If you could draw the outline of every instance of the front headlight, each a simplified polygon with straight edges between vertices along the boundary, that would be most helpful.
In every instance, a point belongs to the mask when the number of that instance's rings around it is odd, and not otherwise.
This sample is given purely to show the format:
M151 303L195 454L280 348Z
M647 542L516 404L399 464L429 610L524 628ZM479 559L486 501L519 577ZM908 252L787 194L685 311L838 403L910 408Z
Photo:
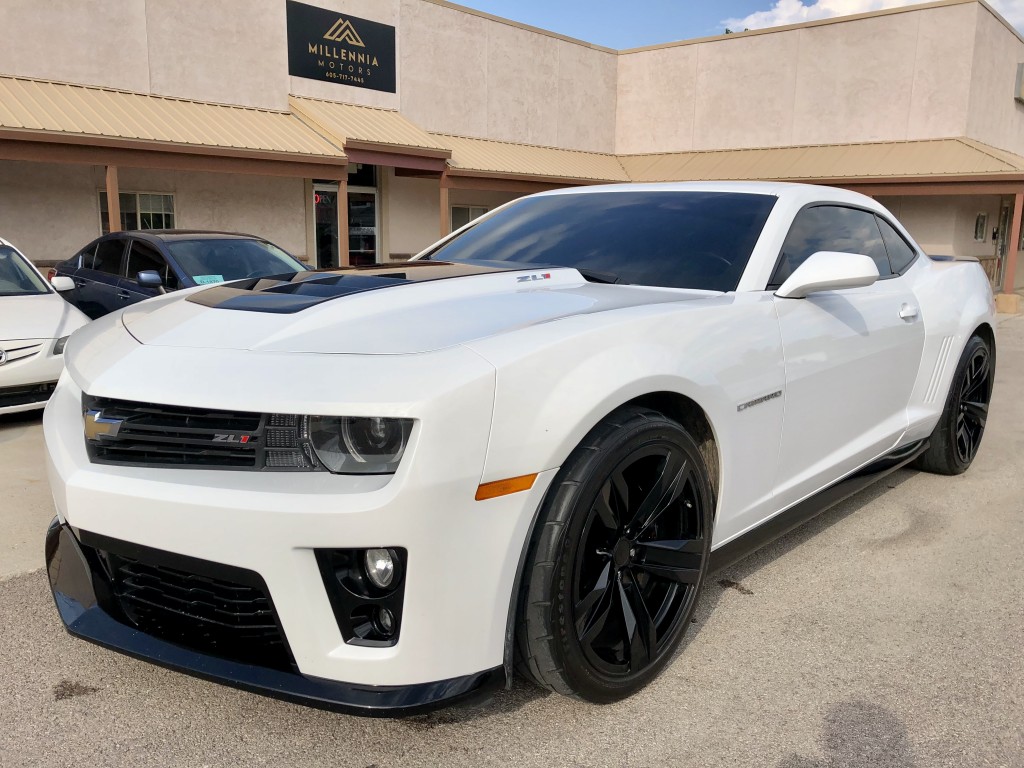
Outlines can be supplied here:
M70 336L65 336L57 339L54 345L52 353L55 356L63 354L66 344Z
M318 459L330 472L342 474L393 474L397 469L408 443L412 428L413 420L399 418L314 416L309 418L309 436Z

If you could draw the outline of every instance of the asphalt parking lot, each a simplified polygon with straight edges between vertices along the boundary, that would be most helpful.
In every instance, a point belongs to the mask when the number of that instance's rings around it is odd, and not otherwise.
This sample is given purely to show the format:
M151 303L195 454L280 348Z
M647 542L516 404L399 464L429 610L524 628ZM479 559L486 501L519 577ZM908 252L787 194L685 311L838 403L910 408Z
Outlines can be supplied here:
M68 636L61 627L41 570L43 532L53 513L43 468L39 416L0 418L0 766L319 766L364 768L406 765L483 766L777 766L781 768L879 768L886 766L1024 766L1024 345L1024 317L1001 319L996 389L985 443L972 470L957 479L900 471L746 560L712 577L683 651L654 685L617 706L595 707L539 691L520 681L482 708L445 710L404 721L368 720L312 710L221 687L114 654Z

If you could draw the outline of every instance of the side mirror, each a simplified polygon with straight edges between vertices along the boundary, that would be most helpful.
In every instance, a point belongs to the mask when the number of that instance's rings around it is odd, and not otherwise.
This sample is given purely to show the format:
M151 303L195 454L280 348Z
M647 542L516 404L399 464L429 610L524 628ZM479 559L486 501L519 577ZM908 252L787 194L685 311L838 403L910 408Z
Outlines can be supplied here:
M155 289L162 293L164 292L163 279L157 271L153 270L145 270L137 273L136 281L138 285L142 287Z
M67 276L55 276L49 281L54 289L59 292L64 292L74 290L76 285L73 279Z
M825 251L821 251L813 254L800 265L774 294L781 298L804 298L810 294L818 292L870 286L880 278L874 260L864 255Z

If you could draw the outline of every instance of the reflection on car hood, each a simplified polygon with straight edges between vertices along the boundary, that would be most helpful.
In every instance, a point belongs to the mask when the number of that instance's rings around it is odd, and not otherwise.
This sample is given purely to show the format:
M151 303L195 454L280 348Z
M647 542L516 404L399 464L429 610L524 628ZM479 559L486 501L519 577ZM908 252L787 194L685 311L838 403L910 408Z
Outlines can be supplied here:
M88 319L77 309L53 292L39 295L23 296L0 296L0 340L57 338L68 335L86 323Z
M575 269L497 269L424 262L363 270L303 273L290 280L245 281L149 300L124 311L124 326L140 342L147 345L285 352L373 354L405 354L440 349L564 317L654 303L688 301L720 293L589 283Z

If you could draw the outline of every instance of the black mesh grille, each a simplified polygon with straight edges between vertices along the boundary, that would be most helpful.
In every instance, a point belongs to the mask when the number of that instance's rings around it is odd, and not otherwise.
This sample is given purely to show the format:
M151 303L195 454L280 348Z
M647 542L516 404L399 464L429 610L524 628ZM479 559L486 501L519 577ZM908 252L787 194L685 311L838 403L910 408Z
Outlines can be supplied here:
M14 387L0 388L0 408L41 403L45 403L50 397L56 386L56 382L28 385Z
M111 542L133 550L130 555L98 548L94 550L110 580L112 594L125 618L142 632L194 650L234 661L289 671L294 670L294 663L266 587L261 577L253 571L133 546L122 542ZM112 539L103 543L109 547Z
M274 415L122 401L85 395L83 401L86 423L86 441L89 458L95 463L140 466L194 468L221 468L245 470L309 471L319 468L312 451L303 444L304 420L294 415ZM90 419L98 420L91 426Z

